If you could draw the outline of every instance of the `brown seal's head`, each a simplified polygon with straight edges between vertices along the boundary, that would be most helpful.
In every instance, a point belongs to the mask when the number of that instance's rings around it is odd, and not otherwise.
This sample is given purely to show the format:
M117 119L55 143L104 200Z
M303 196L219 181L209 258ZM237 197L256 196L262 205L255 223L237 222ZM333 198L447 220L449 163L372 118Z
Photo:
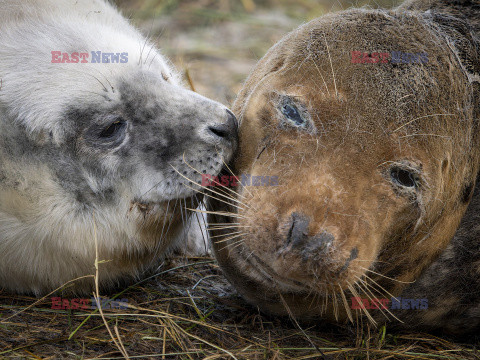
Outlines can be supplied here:
M468 38L464 36L461 51L453 48L452 37L459 36L464 25L460 21L448 32L432 15L375 11L353 10L316 19L289 34L269 51L249 77L234 106L234 111L240 119L240 151L232 169L237 175L278 176L279 186L238 186L231 207L214 200L211 205L216 214L209 219L215 253L223 270L242 295L265 311L276 314L292 313L300 317L318 316L347 318L350 314L350 297L387 298L399 294L408 281L412 281L445 248L455 231L470 199L477 169L477 144L472 77L461 62L468 57L471 67L477 62ZM371 54L375 63L352 63L352 51L387 53L397 52L423 54L427 60L408 63L382 62L382 55Z

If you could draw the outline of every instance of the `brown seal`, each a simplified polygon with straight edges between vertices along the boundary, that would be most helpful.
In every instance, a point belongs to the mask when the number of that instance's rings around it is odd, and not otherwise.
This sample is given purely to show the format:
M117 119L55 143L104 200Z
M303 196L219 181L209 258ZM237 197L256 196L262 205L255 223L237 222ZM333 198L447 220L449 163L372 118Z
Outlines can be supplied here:
M211 199L210 231L216 256L227 277L245 298L268 313L292 316L356 321L363 315L373 322L405 319L403 325L435 327L440 324L430 292L412 291L412 282L427 273L452 240L472 196L478 170L479 144L477 125L478 45L471 26L466 20L436 11L409 11L401 8L391 11L355 9L318 18L290 33L268 51L247 80L234 105L234 110L240 121L240 151L231 168L233 173L279 177L279 186L237 186L227 202ZM392 61L393 52L404 54L423 54L425 61ZM369 306L354 304L353 298L365 299ZM359 51L366 60L359 63L354 51ZM468 281L478 281L478 267ZM454 271L445 274L444 281L460 281L448 278ZM451 331L463 331L457 326Z

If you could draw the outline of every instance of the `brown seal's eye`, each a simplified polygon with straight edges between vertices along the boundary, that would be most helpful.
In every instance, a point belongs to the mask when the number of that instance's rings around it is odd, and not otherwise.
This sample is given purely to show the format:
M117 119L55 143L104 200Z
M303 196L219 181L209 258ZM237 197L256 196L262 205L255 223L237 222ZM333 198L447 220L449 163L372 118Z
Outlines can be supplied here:
M410 171L401 168L395 167L393 167L390 171L390 176L394 183L401 186L411 188L416 188L418 185L418 178L416 174Z
M281 109L282 114L296 126L303 126L306 122L301 115L299 111L295 105L293 104L287 104L283 104L283 105Z
M123 132L126 128L126 121L119 119L103 129L99 136L100 138L109 139L113 138L117 135Z
M277 109L281 115L280 120L280 127L292 127L299 128L302 130L306 130L310 132L315 132L315 128L311 120L308 112L306 108L300 103L296 102L293 98L289 96L284 95L280 96L280 100L277 105Z

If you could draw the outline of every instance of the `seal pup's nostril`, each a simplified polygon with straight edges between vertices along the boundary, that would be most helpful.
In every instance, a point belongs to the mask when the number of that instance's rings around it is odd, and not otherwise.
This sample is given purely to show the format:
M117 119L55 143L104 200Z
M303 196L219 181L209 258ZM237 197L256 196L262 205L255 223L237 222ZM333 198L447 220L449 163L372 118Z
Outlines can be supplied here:
M208 127L208 130L215 135L219 137L224 138L228 137L228 127L223 124L216 125Z
M234 128L238 129L238 121L236 117L231 111L227 109L226 111L227 113L227 123L230 125L228 126L236 127Z
M229 141L235 141L238 136L238 123L236 118L234 114L230 111L226 109L227 115L225 123L219 123L208 126L208 131L217 137Z

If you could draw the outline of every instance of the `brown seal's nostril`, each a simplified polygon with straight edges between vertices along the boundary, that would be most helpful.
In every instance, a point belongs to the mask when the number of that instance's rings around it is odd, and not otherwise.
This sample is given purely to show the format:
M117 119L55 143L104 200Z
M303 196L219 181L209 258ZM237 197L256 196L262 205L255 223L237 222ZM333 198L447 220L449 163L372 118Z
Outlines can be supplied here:
M306 216L300 213L294 212L291 217L291 226L287 236L286 246L292 250L300 250L304 257L318 256L321 253L325 253L328 248L332 245L335 239L333 235L327 231L323 231L319 234L312 236L308 236L308 230L310 219Z
M294 212L291 217L291 226L287 236L287 247L289 244L293 248L299 248L305 246L308 240L308 233L309 219L304 215L300 213Z
M326 231L324 231L318 235L314 236L310 242L309 243L308 249L314 251L324 251L326 250L332 245L335 238L332 234Z

